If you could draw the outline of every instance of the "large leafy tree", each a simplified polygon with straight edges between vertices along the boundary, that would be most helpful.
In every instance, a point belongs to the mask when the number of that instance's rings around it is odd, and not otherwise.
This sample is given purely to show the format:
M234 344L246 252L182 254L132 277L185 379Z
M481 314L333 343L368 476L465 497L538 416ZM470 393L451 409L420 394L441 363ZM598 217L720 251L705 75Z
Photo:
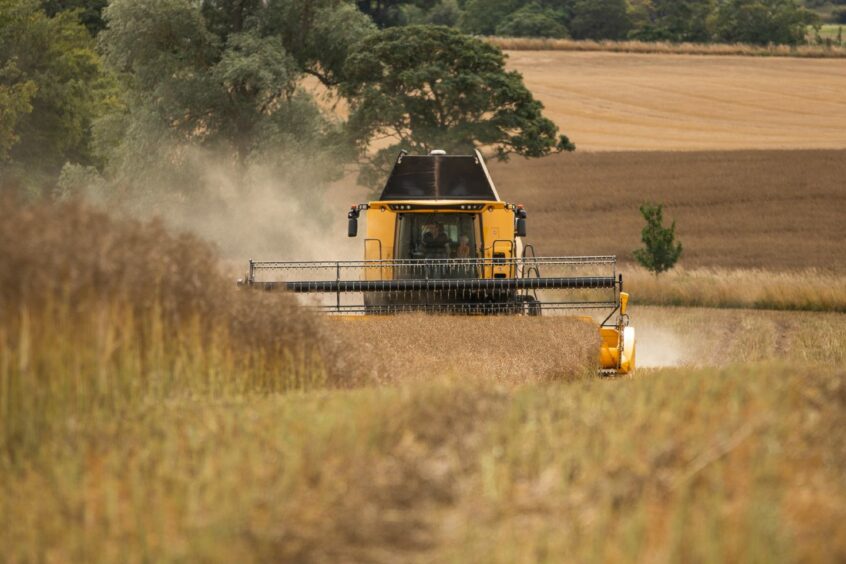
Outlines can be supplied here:
M505 70L505 57L499 49L483 41L442 26L409 26L390 29L365 39L348 59L345 71L347 80L343 90L350 103L349 126L368 161L362 176L364 182L372 185L401 148L422 153L437 148L453 152L468 151L477 146L492 148L502 160L512 153L534 157L574 147L565 136L559 136L556 125L542 115L542 104L534 99L517 72ZM382 147L374 153L367 151L372 140L381 140Z
M91 125L102 109L106 90L99 58L93 47L92 39L73 13L63 12L50 19L35 0L0 0L0 117L0 156L5 157L7 177L13 174L27 177L22 182L36 189L48 188L66 160L84 163L94 162L91 147Z
M300 87L301 78L308 72L328 85L337 84L348 47L372 29L367 17L340 0L209 0L199 3L189 0L114 0L105 12L108 28L99 36L107 60L125 79L128 93L125 114L104 127L103 139L114 139L119 146L118 159L126 171L147 167L153 159L179 166L187 156L186 148L197 147L210 150L244 170L251 161L299 162L306 168L311 160L342 149L343 136L339 134L338 125L325 117L312 97ZM312 165L312 170L331 174L334 169ZM344 27L331 36L326 26Z

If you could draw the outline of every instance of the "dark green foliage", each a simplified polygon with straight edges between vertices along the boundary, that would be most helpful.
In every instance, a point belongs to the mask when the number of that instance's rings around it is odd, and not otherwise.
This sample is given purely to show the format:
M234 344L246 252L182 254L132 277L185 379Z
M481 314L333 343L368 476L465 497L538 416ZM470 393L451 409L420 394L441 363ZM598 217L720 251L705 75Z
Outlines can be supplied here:
M566 27L559 22L560 15L550 9L541 7L538 3L530 3L504 18L496 29L496 34L500 36L513 37L536 37L563 38L569 35Z
M626 0L578 0L575 4L573 10L573 17L569 25L570 32L575 39L592 39L596 40L607 39L616 40L625 38L632 26L628 16Z
M706 42L710 40L710 34L708 26L708 19L717 5L716 0L634 0L630 14L634 28L629 35L633 39L647 41Z
M534 99L518 73L506 71L504 56L499 49L485 42L445 27L433 26L410 26L390 29L365 39L348 59L346 73L348 81L343 90L350 102L350 128L364 154L371 138L391 138L395 143L378 151L362 177L368 182L383 171L401 148L420 153L436 149L467 153L477 146L492 147L503 160L511 152L532 157L542 156L553 151L574 148L565 137L558 137L556 124L542 116L542 104Z
M816 23L818 19L815 14L800 6L793 0L726 0L718 8L715 26L715 38L719 41L757 44L764 45L771 43L780 44L798 44L805 41L806 30L808 25Z
M0 107L2 111L0 115L0 162L8 161L10 148L21 139L16 132L18 121L32 111L31 99L37 90L35 83L27 78L18 70L15 59L7 61L0 69Z
M682 244L675 241L675 220L669 228L663 227L663 205L646 203L639 207L641 213L646 221L646 225L642 231L642 240L645 248L636 250L633 254L638 263L657 275L672 268L679 258L682 252Z
M78 22L74 12L62 12L49 19L35 0L0 0L0 117L0 160L6 159L4 167L6 180L25 171L29 179L26 183L35 192L46 190L64 163L69 160L84 163L94 162L91 147L91 123L102 110L109 82L103 76L100 61L87 30Z
M426 23L433 25L443 25L451 27L457 26L461 20L462 12L456 0L442 0L430 10L426 16Z
M371 17L374 22L381 28L404 24L402 8L406 6L412 6L420 8L427 11L437 4L437 0L356 0L356 4L361 11Z
M462 25L462 29L470 33L485 35L495 35L497 28L508 16L521 8L526 2L522 0L467 0L465 7L465 12Z
M50 18L63 11L75 11L79 20L88 30L92 36L96 35L105 28L105 22L102 16L102 12L108 4L108 0L43 0L42 3L44 10Z

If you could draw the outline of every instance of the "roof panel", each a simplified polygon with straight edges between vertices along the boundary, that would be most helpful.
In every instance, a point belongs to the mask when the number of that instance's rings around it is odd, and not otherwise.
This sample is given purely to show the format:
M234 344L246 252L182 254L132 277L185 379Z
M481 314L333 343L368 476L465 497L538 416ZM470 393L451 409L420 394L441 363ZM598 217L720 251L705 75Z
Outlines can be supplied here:
M483 166L475 156L440 155L413 156L404 154L396 163L379 200L425 200L430 199L485 200L498 201L496 193Z

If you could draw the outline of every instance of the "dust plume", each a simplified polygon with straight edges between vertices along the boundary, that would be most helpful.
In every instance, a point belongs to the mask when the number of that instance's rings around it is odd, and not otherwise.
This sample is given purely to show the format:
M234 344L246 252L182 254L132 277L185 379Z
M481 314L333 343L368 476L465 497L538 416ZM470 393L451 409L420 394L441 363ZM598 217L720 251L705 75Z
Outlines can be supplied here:
M323 185L321 180L299 175L299 183L295 183L289 178L280 178L271 167L252 166L243 177L231 167L211 163L203 169L202 183L204 190L202 196L175 210L164 210L164 216L169 223L192 232L217 245L224 260L245 262L250 258L258 260L360 260L360 240L346 238L346 213L349 203L358 194L351 194L345 199L338 198L338 193L353 192L354 185L349 178L342 179L331 189Z
M310 155L306 158L293 154L239 166L224 155L197 147L177 147L165 153L179 155L178 162L145 163L130 170L121 171L109 180L85 177L66 179L65 194L80 196L87 201L132 218L160 218L173 230L190 232L215 245L227 272L242 272L248 260L357 260L361 258L362 239L347 238L346 214L350 204L366 201L368 192L355 184L355 174L348 172L330 155Z
M652 324L639 324L635 321L637 345L637 367L642 368L674 367L684 365L687 358L685 354L682 340L672 330Z

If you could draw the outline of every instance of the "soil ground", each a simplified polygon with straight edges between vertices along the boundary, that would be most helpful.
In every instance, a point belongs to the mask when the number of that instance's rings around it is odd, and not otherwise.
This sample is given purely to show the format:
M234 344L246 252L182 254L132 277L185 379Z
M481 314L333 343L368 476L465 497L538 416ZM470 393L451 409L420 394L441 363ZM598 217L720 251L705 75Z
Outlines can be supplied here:
M846 208L846 151L841 150L791 151L665 152L578 152L537 159L513 159L507 163L491 163L491 174L503 199L525 204L529 213L529 238L540 255L616 254L623 262L631 259L632 250L641 246L640 235L644 222L637 209L642 202L651 201L665 204L665 222L677 221L677 235L685 247L681 264L687 267L732 267L780 270L811 268L839 271L846 269L846 222L843 215Z

